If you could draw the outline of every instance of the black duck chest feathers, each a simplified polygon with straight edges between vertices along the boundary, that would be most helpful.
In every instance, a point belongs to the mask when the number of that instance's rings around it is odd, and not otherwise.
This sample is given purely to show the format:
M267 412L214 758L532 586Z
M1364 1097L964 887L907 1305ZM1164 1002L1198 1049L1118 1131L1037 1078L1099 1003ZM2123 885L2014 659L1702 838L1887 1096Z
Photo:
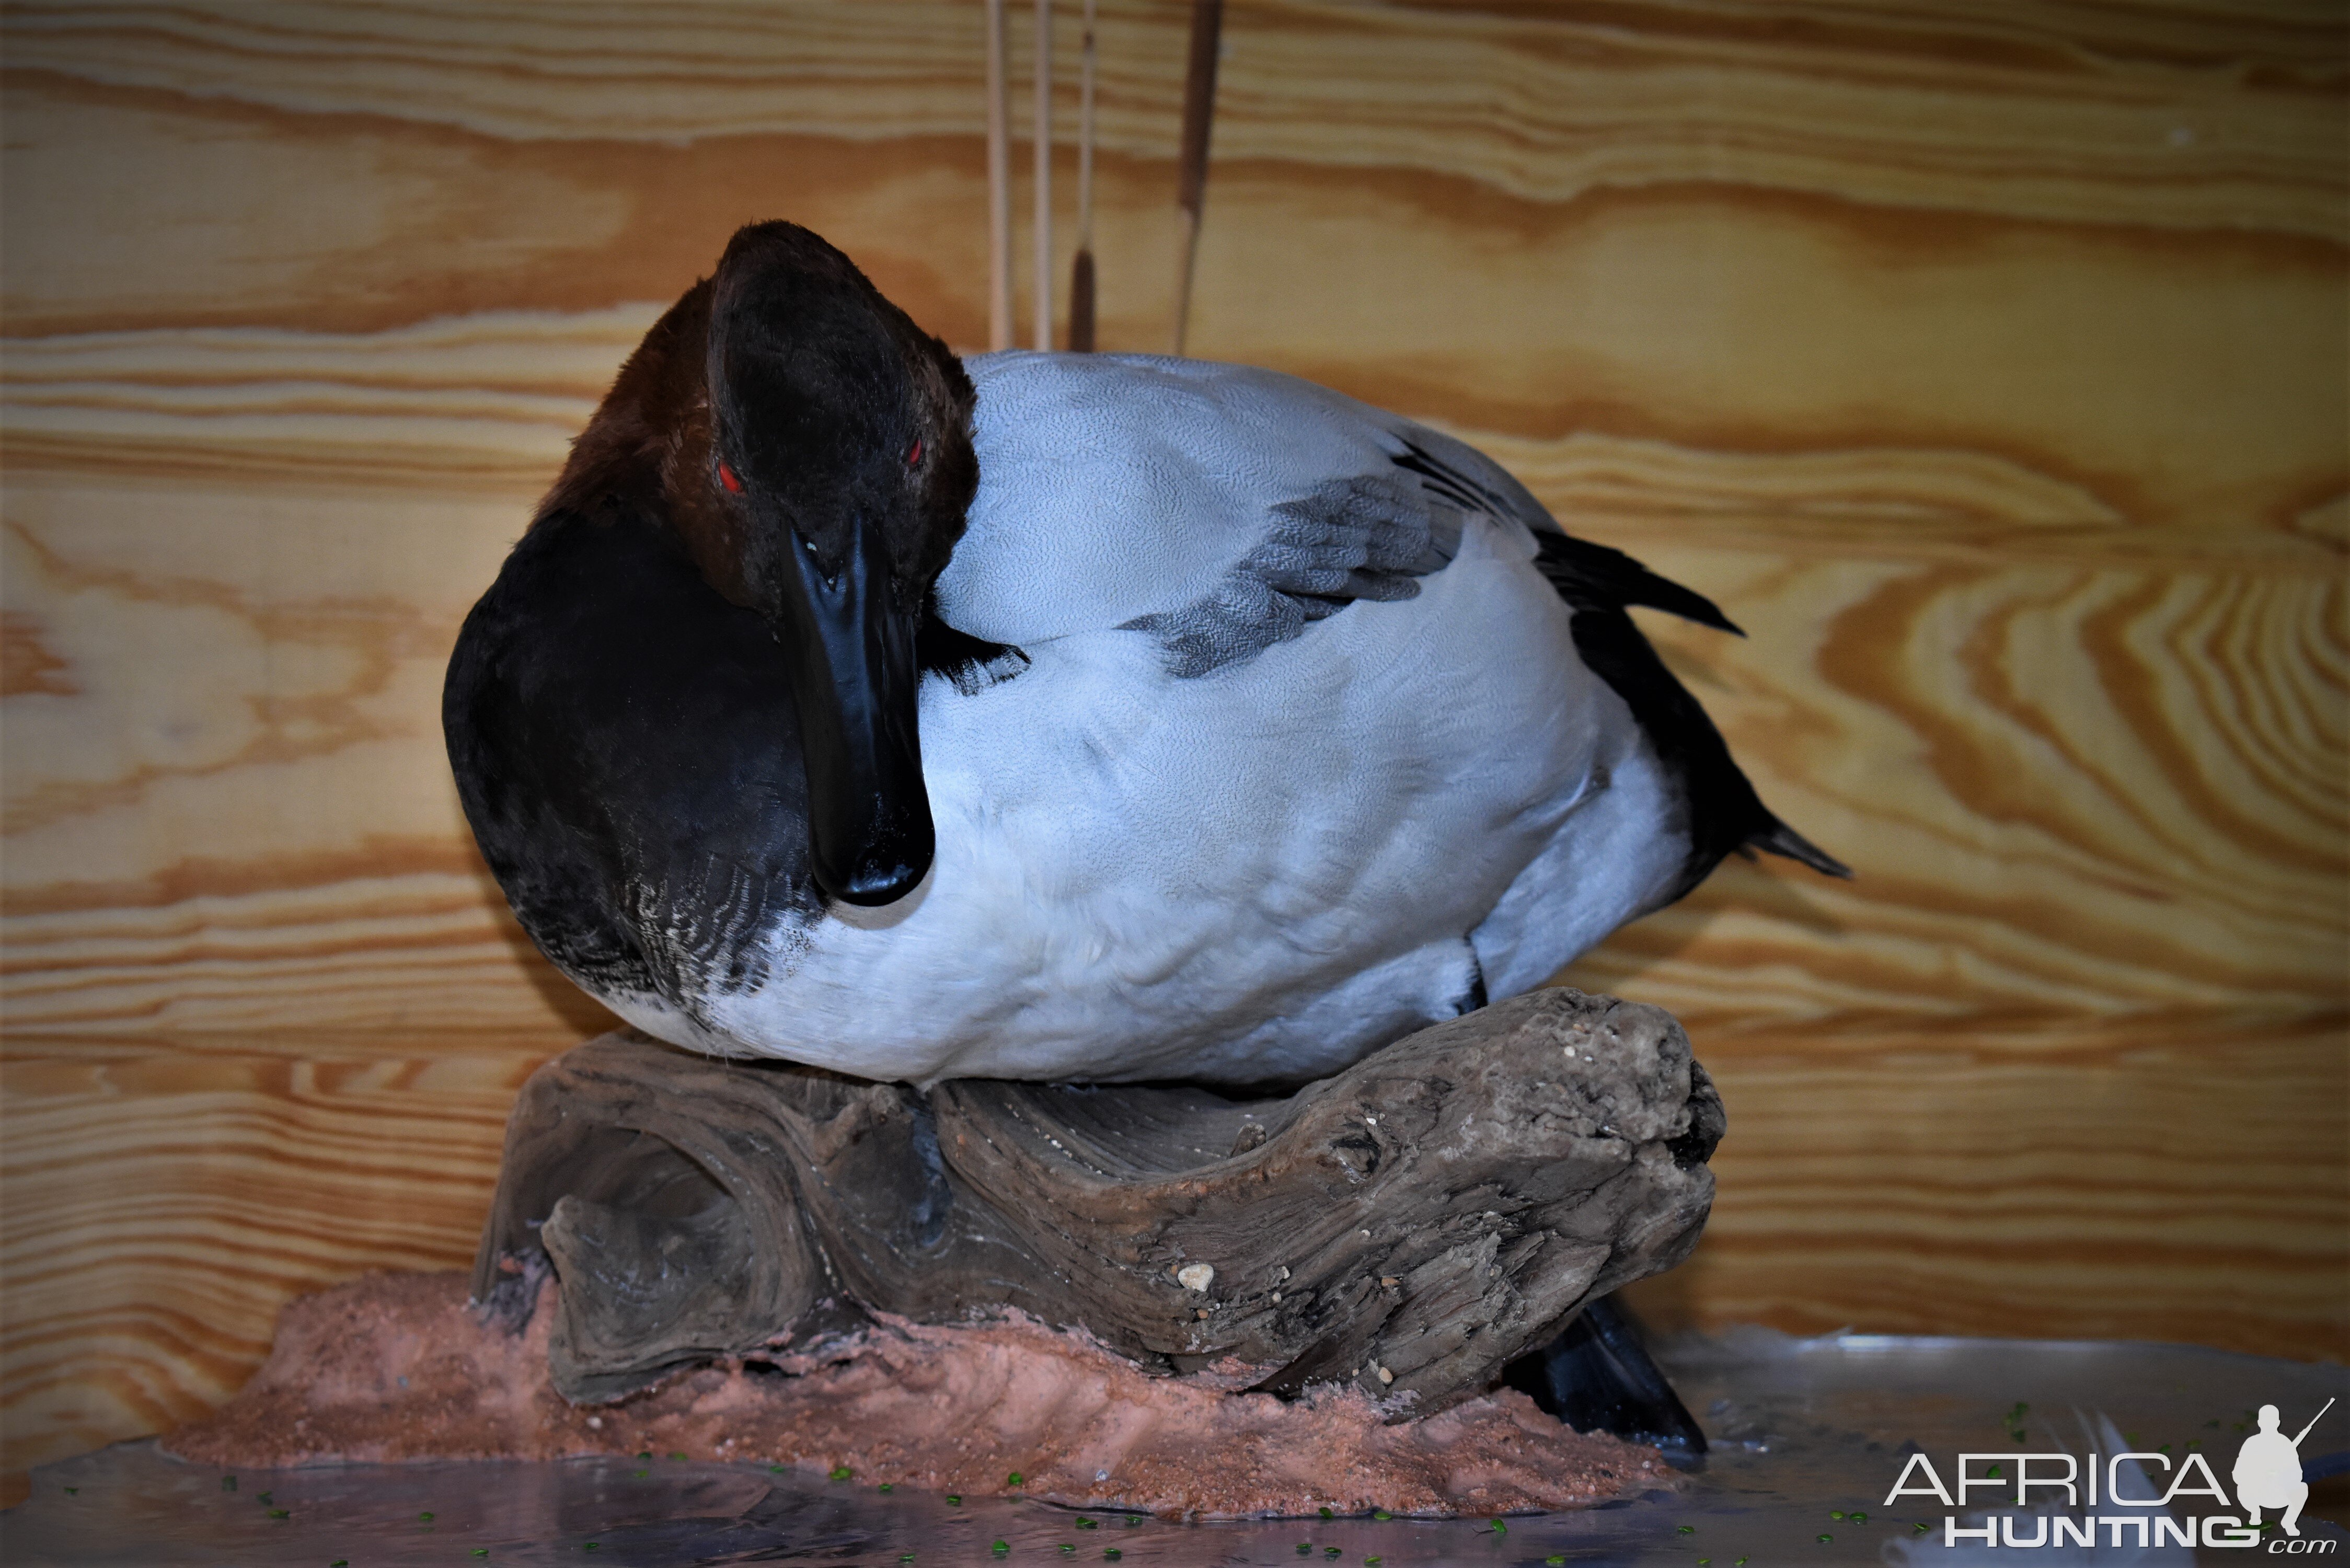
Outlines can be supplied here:
M757 986L764 978L762 931L821 912L810 873L805 767L783 650L760 616L728 602L704 582L673 534L650 519L596 520L559 514L538 523L517 546L462 629L444 687L443 722L461 800L485 859L527 933L559 970L593 992L653 997L697 1019L710 998Z

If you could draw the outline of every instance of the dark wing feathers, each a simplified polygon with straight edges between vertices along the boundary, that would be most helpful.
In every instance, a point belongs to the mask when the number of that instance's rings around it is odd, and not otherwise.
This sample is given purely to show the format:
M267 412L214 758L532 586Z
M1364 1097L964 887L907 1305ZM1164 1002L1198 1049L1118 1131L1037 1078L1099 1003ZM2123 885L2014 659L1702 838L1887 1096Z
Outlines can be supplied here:
M1690 891L1725 856L1760 849L1796 860L1825 875L1849 878L1851 870L1803 837L1764 807L1702 707L1672 674L1626 612L1630 605L1657 608L1734 635L1744 635L1710 599L1657 575L1618 549L1566 536L1546 515L1529 516L1530 497L1523 504L1407 439L1396 466L1419 475L1425 488L1448 504L1526 524L1537 541L1536 568L1574 611L1571 633L1584 662L1626 701L1669 775L1680 781L1687 805L1691 847L1673 898Z
M1257 545L1201 597L1177 609L1135 618L1120 626L1158 639L1170 674L1189 680L1250 659L1358 600L1390 601L1411 597L1419 591L1416 578L1449 563L1459 544L1458 513L1430 507L1408 481L1378 473L1337 479L1271 506L1266 532Z

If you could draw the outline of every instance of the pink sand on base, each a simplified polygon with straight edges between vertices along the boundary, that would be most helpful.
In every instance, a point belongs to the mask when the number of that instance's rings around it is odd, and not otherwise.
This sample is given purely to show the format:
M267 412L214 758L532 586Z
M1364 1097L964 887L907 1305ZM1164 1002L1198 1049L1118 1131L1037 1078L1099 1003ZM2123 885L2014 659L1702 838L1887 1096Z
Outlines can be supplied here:
M782 1374L727 1363L701 1368L610 1406L572 1406L552 1389L546 1367L552 1283L525 1333L508 1335L469 1309L464 1275L380 1273L290 1303L265 1366L220 1413L172 1433L164 1449L191 1461L242 1468L438 1459L538 1459L639 1452L852 1471L857 1479L975 1495L1024 1495L1076 1507L1141 1509L1164 1517L1213 1519L1386 1510L1409 1515L1486 1514L1584 1506L1675 1480L1654 1450L1569 1430L1515 1391L1501 1390L1419 1420L1386 1425L1376 1404L1354 1388L1321 1387L1295 1401L1234 1391L1253 1379L1237 1365L1180 1377L1151 1376L1080 1332L1055 1330L1019 1314L953 1327L889 1322L814 1358L781 1355Z

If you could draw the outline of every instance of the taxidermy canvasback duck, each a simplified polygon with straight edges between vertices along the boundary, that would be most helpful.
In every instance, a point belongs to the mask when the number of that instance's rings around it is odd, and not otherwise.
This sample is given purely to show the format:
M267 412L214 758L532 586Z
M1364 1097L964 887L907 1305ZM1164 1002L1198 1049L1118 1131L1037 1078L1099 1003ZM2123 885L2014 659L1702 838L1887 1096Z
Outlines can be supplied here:
M743 229L629 359L531 525L465 623L447 673L443 720L457 785L482 851L527 933L562 972L655 1037L717 1054L787 1058L870 1078L1268 1081L1324 1075L1414 1029L1535 986L1626 920L1680 898L1730 852L1753 846L1847 874L1763 807L1714 728L1625 613L1641 604L1734 631L1714 605L1608 548L1575 540L1499 465L1458 441L1302 380L1260 369L1147 356L1003 352L960 363L816 234L774 222Z

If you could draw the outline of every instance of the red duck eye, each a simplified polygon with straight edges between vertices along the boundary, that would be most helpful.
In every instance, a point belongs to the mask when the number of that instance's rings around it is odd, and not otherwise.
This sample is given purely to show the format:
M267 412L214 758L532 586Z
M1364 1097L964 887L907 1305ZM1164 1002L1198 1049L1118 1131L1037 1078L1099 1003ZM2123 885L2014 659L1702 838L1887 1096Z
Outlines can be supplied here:
M739 494L743 489L742 482L733 469L728 465L722 462L719 467L719 476L727 492Z
M910 467L920 463L923 450L923 443L918 437L911 445L907 457L907 462Z

